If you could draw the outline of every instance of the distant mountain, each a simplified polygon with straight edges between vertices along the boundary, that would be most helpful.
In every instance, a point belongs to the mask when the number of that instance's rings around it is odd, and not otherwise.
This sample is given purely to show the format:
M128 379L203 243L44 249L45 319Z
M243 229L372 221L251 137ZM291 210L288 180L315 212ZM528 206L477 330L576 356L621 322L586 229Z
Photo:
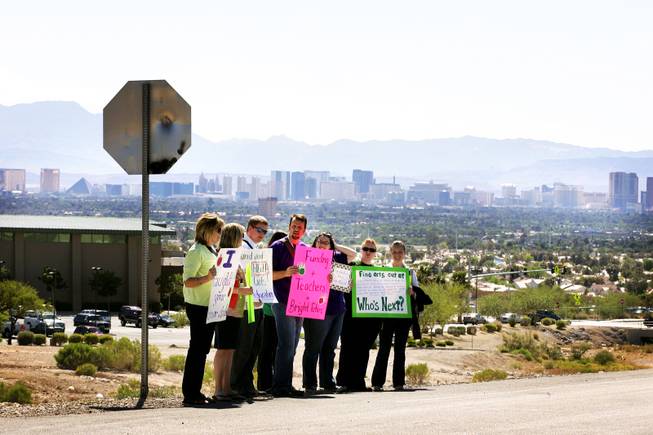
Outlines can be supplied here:
M503 183L514 183L521 187L557 181L607 190L607 172L616 170L635 171L642 177L653 175L653 151L626 152L603 148L591 148L531 139L492 139L467 136L463 137L414 141L397 140L360 142L343 139L327 145L310 145L282 136L275 136L265 140L238 139L214 142L194 134L191 148L163 179L188 178L182 174L217 173L242 173L268 175L271 169L288 170L330 170L333 174L350 176L353 168L372 169L377 177L386 179L395 175L402 180L420 178L448 182L456 187L471 184L484 188L495 188ZM0 167L24 168L37 175L42 167L53 167L62 169L62 178L87 175L90 181L123 179L138 182L136 177L122 177L123 171L102 148L102 115L90 113L74 102L41 102L0 107Z

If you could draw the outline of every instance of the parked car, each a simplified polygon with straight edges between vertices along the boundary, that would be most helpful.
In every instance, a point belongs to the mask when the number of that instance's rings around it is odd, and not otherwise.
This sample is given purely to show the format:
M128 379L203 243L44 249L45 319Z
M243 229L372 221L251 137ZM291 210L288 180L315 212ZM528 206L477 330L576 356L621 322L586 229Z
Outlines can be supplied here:
M129 306L125 305L120 308L120 311L118 316L120 320L122 326L125 326L129 323L133 323L137 327L141 327L142 323L141 318L142 309L137 306ZM157 328L159 324L159 316L157 313L149 312L148 315L148 325L153 328Z
M12 328L12 324L11 319L4 322L2 326L2 336L5 338L9 338ZM25 325L19 322L17 317L13 317L14 322L13 329L13 336L17 336L20 331L25 329Z
M103 333L98 327L90 325L80 325L75 328L74 333L83 335L91 333L92 334L101 334Z
M73 322L74 326L94 326L101 330L101 331L105 333L109 333L111 326L110 322L103 319L100 315L85 313L79 313L74 317Z
M467 314L463 314L462 318L463 324L472 324L474 325L487 323L487 319L485 317L478 313L465 313Z
M55 316L55 314L46 312L47 313L41 313L31 314L25 317L24 320L25 329L35 333L44 334L49 336L57 332L65 332L65 323L60 318Z
M111 321L111 317L110 312L106 310L94 309L84 309L78 314L86 314L97 315L101 317L101 319L109 323L110 325Z
M508 323L513 319L516 321L518 321L518 316L517 314L508 312L509 313L503 313L500 317L501 324L502 323Z
M159 317L159 325L165 327L170 327L174 326L176 322L175 319L168 314L160 314Z
M541 320L545 318L549 318L553 320L561 320L561 317L553 312L549 310L537 310L536 312L532 313L528 316L534 324L535 323L542 321Z

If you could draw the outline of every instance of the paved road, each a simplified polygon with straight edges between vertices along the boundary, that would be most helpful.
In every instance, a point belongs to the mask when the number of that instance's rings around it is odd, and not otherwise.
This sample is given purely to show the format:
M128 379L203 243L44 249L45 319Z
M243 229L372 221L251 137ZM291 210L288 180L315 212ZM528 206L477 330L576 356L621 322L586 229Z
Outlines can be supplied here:
M432 433L588 433L649 434L653 432L653 407L650 400L653 389L653 370L515 380L478 384L449 385L413 392L364 393L301 399L277 399L230 409L189 409L134 410L76 416L6 419L0 422L0 432L13 434L74 433L126 434L233 433Z

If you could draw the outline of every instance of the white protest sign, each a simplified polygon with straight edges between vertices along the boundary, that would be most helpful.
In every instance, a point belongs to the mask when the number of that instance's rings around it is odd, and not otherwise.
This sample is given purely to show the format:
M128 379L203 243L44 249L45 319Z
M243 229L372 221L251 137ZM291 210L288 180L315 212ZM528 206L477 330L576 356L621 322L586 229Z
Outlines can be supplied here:
M409 270L404 268L392 268L356 266L353 270L352 293L352 317L361 317L400 318L408 318L412 316L408 285Z
M251 283L247 283L252 286L254 299L266 303L276 303L278 302L274 294L273 287L272 258L272 248L266 248L262 249L242 249L240 264L244 271L249 266L251 273Z
M352 274L352 270L351 266L334 262L333 265L332 274L331 289L346 293L351 292Z
M230 299L237 275L238 268L240 263L241 248L222 248L218 253L218 257L216 265L216 275L212 283L211 295L210 297L206 324L225 320Z

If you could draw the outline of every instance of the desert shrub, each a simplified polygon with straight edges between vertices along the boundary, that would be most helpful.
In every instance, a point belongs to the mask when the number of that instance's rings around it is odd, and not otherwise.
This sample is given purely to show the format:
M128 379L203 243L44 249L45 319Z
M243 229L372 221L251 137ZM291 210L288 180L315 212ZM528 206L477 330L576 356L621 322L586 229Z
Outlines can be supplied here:
M466 327L464 326L451 326L447 329L447 333L456 337L458 337L461 335L465 335L466 333Z
M120 384L114 396L118 399L137 398L140 396L140 382L136 380L129 380L127 384Z
M583 358L584 354L592 347L590 343L586 342L577 342L579 343L574 343L571 348L571 359L575 360L579 360Z
M543 362L543 367L546 369L550 369L554 368L555 365L553 361L549 360Z
M567 322L564 320L557 320L556 323L556 329L559 330L564 330L566 327L567 326Z
M59 346L64 344L68 342L68 336L64 333L62 332L58 332L53 334L50 340L50 344L53 346Z
M520 320L520 324L522 327L526 327L531 325L531 321L530 317L526 316L522 316Z
M47 339L45 335L43 334L34 334L33 339L33 344L36 345L43 345L45 344Z
M76 367L75 371L76 375L81 376L83 375L88 376L94 376L97 372L97 366L91 363L85 363Z
M435 335L442 335L443 333L443 329L441 328L434 328L433 333Z
M104 335L99 336L98 341L99 339L99 344L104 344L108 342L112 342L113 341L113 337L112 336L107 334L102 334Z
M100 368L100 356L95 348L85 343L69 343L57 352L54 357L59 368L73 370L79 366L86 363L92 363Z
M541 320L541 324L544 326L550 326L554 324L556 322L552 319L547 317Z
M30 388L23 383L19 381L10 387L7 387L4 383L0 382L0 402L9 402L23 404L30 404L32 401L31 392Z
M407 347L414 347L416 346L416 342L414 338L410 337L409 337L407 341Z
M83 335L74 333L69 336L68 341L70 343L81 343L83 340Z
M469 335L476 335L477 331L477 330L476 326L467 326L466 329L466 333Z
M444 341L438 341L436 344L436 346L441 347L446 347L446 342Z
M413 385L423 385L429 377L429 369L426 363L420 363L416 364L411 364L406 367L406 377L409 383Z
M157 372L161 368L162 364L162 358L160 350L157 346L148 346L148 372ZM136 371L140 371L140 343L138 343L139 353L136 361L137 363L135 367Z
M510 354L516 355L520 355L524 357L527 361L533 361L534 358L531 352L527 349L523 348L518 348L520 349L513 350Z
M428 337L423 337L421 340L422 344L423 342L424 347L430 348L434 347L434 341L432 338Z
M503 344L500 349L501 351L523 356L528 360L534 360L539 361L543 358L556 360L562 358L562 353L559 346L539 342L536 338L534 333L504 333L503 338Z
M180 328L189 325L189 320L185 312L186 311L181 311L177 313L176 313L171 316L175 321L174 325L176 329L177 328Z
M594 357L594 362L601 365L607 365L615 362L615 357L610 351L604 350L599 351Z
M30 331L22 331L18 333L17 340L19 345L31 345L33 342L34 337L34 333Z
M561 350L559 346L555 345L549 345L545 343L542 343L542 349L545 355L550 359L555 360L559 360L563 358L563 355Z
M165 370L170 371L183 371L184 369L186 357L183 355L171 355L163 362L163 366Z
M489 333L493 333L497 331L496 326L494 323L488 323L481 326L481 330L482 330Z
M509 319L509 322L508 322L511 327L515 327L517 322L517 321L515 316L511 316Z
M589 319L589 314L583 311L578 311L580 312L576 312L573 316L574 319L579 320L585 320Z
M507 373L502 370L486 369L476 373L473 375L472 382L485 382L497 380L503 380L507 378Z
M501 332L503 327L502 323L497 321L493 323L495 326L497 332Z
M99 342L99 338L97 334L90 333L83 335L83 339L84 343L91 345L97 345Z
M448 346L453 346L454 344L455 343L451 340L445 340L445 344Z

